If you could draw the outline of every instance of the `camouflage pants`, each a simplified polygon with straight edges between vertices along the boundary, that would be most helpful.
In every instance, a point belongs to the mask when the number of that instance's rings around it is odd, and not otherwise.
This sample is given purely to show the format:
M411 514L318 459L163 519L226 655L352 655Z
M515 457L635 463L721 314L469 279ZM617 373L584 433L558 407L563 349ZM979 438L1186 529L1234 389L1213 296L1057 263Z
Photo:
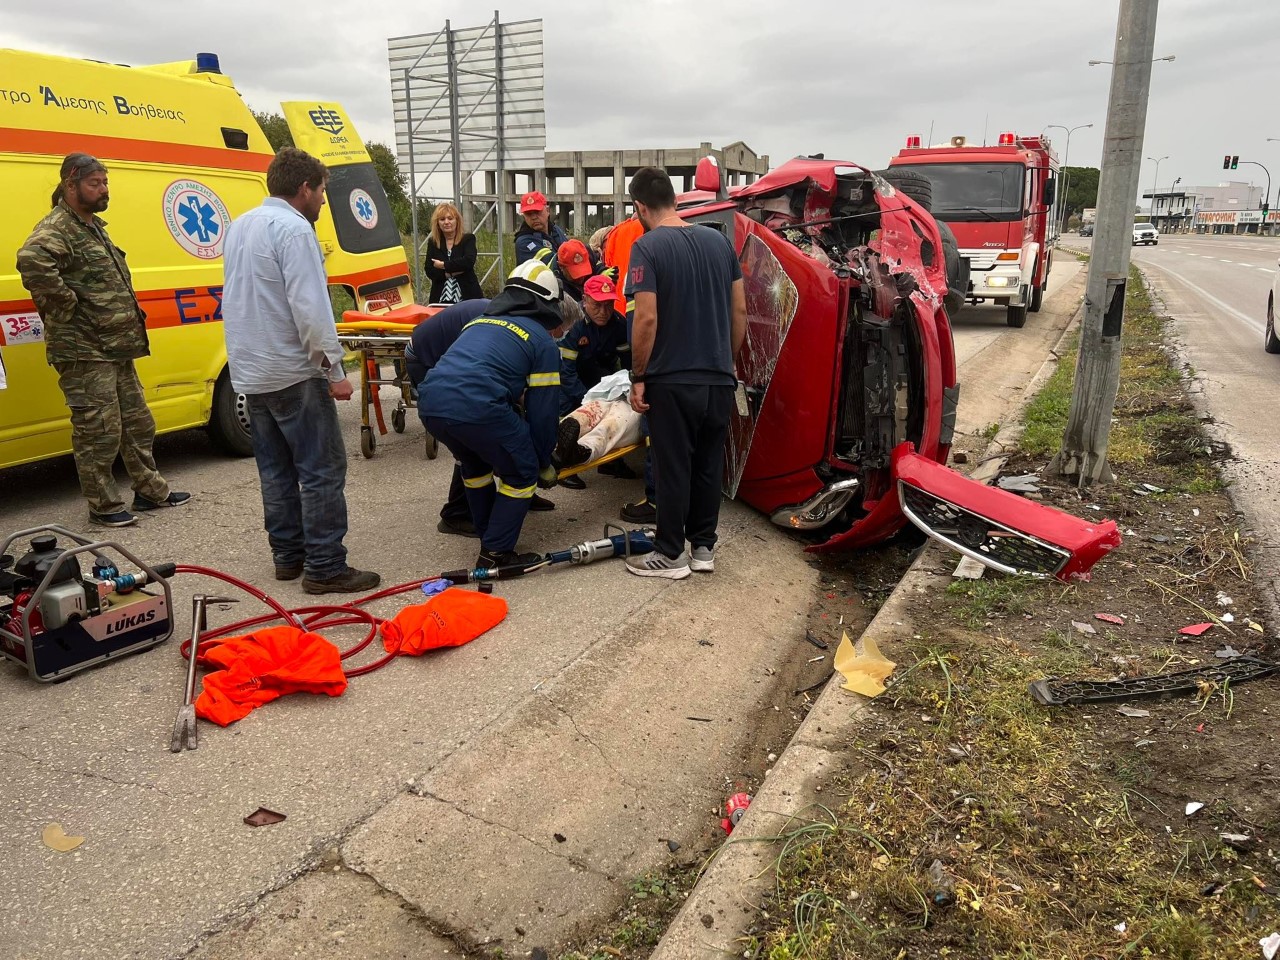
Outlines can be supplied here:
M152 449L156 426L132 361L64 361L53 364L59 377L59 384L71 413L73 453L82 490L92 513L105 515L125 510L127 506L120 497L113 474L114 459L120 454L131 479L134 491L155 502L163 501L169 494L168 484L157 470Z

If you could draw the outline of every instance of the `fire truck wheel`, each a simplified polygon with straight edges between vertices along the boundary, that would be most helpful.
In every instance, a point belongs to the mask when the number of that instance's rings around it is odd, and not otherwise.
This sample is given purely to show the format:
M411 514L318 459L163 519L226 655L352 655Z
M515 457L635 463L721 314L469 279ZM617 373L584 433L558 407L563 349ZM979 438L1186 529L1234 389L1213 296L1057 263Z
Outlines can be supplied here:
M1035 285L1032 291L1028 309L1034 313L1040 312L1043 300L1043 285Z
M1007 326L1014 328L1023 328L1026 322L1028 310L1028 306L1025 302L1021 305L1009 305L1007 308Z
M927 211L931 211L932 197L932 185L928 177L911 170L890 167L877 173Z
M1277 335L1275 327L1275 313L1274 294L1268 300L1267 315L1264 340L1264 350L1270 354L1280 354L1280 339Z

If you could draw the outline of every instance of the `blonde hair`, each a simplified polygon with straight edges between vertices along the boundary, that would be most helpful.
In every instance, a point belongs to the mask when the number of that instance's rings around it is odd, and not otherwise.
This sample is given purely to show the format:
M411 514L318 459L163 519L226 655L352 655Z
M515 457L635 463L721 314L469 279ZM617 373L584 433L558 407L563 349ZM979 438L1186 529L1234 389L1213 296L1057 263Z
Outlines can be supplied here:
M451 213L457 224L454 241L461 240L464 235L464 231L460 211L450 203L442 203L434 209L431 219L431 235L436 245L441 248L445 247L446 241L440 226L439 221L445 216Z

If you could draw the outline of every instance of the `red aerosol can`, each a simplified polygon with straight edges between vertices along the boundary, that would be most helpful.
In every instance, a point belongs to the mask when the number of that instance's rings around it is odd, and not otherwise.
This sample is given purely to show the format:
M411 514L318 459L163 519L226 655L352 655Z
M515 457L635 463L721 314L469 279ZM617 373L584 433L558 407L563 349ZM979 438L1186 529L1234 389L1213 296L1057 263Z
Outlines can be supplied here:
M721 820L721 826L728 835L734 828L741 820L752 801L752 797L746 793L741 792L733 795L726 800L725 809L726 817Z

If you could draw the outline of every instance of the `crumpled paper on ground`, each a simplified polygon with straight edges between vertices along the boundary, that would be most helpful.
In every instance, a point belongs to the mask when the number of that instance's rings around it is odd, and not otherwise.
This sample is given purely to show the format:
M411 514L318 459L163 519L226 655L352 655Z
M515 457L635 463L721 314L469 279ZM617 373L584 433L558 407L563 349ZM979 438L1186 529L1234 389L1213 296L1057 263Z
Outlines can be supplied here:
M844 677L843 688L868 697L876 697L886 689L883 681L889 677L896 667L896 663L885 658L871 636L863 635L855 646L850 640L846 630L843 634L835 655L835 667Z

